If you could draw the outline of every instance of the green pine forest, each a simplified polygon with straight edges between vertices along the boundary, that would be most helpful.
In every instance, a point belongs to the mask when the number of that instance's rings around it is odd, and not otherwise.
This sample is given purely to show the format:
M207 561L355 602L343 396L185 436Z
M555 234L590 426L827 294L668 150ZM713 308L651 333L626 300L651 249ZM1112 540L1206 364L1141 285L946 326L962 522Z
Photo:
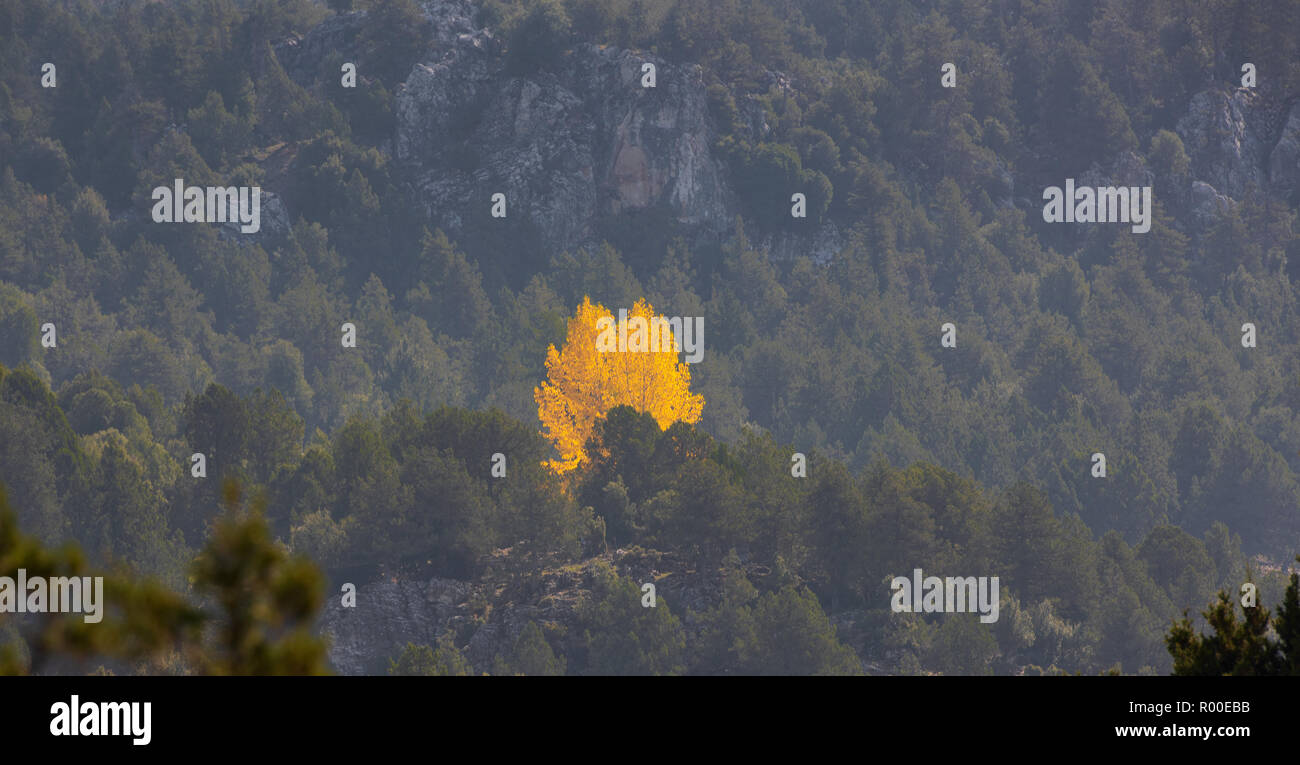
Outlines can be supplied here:
M101 571L110 577L111 615L102 631L65 620L32 624L0 613L0 672L309 673L332 671L317 620L344 583L437 575L500 594L443 634L387 652L392 674L1299 674L1300 412L1300 193L1253 186L1209 223L1196 223L1188 194L1194 158L1175 130L1198 92L1238 88L1243 61L1258 67L1260 98L1285 107L1300 100L1300 11L1293 2L1228 0L486 0L473 3L478 25L492 29L515 78L544 78L583 42L639 51L702 70L715 144L740 208L725 237L708 237L658 207L602 219L596 245L545 254L524 218L470 220L455 238L430 221L393 151L396 94L437 37L414 0L6 0L0 13L0 570ZM564 481L549 472L533 391L583 296L618 307L646 297L660 311L707 318L704 362L692 366L692 389L706 399L701 422L660 429L651 416L620 406L598 423L592 461ZM1150 171L1156 210L1150 232L1043 224L1041 189L1122 161ZM290 225L250 238L224 236L212 225L154 225L149 190L176 177L197 185L258 185L282 197ZM1001 617L891 613L889 580L919 567L931 574L1001 577ZM360 19L357 89L340 88L337 62L295 82L277 58L275 43L347 14ZM529 619L486 664L465 652L475 630L509 608L546 599L530 581L579 570L583 592L563 619ZM833 224L844 242L829 258L777 258L762 244L802 226ZM641 608L641 584L620 562L653 559L665 580L656 609ZM673 577L706 583L699 602L674 601ZM786 215L793 187L809 189L807 222ZM940 87L940 65L956 61L960 87ZM744 123L756 109L770 130L758 141ZM1238 606L1244 582L1258 585L1258 608ZM494 452L508 454L508 478L489 476ZM359 328L355 350L338 342L343 321ZM57 62L57 88L41 88L44 61ZM206 454L208 478L191 477L191 453ZM942 323L957 325L957 348L939 346ZM1241 347L1242 323L1258 326L1258 348ZM792 453L808 455L807 478L791 477ZM1108 477L1092 478L1092 453L1105 452ZM57 325L57 347L41 345L46 322Z

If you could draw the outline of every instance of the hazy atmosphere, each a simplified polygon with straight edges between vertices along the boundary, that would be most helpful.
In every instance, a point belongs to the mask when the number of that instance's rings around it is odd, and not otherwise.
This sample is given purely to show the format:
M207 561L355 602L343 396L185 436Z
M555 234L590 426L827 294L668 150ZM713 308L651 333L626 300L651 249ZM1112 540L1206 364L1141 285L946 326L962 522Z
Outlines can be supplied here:
M890 0L2 0L0 21L0 674L691 675L1300 675L1300 288L1300 4L1276 0Z

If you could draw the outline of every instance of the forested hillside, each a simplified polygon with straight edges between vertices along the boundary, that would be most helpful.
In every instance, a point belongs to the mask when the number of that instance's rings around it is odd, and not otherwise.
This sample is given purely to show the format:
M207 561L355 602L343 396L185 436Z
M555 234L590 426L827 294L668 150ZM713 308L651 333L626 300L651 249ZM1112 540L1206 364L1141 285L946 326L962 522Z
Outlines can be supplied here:
M198 597L190 561L213 542L225 477L264 497L270 538L317 563L328 580L321 624L337 671L418 673L620 674L1161 672L1175 669L1164 638L1175 620L1254 580L1263 606L1279 603L1300 542L1300 321L1293 275L1300 273L1300 5L1282 0L949 0L871 3L854 0L165 0L11 0L0 5L0 477L20 528L46 545L74 541L91 561ZM695 422L632 405L602 411L579 467L558 475L537 392L583 301L703 320L702 358L689 364L689 391L704 402ZM1001 617L891 612L890 579L925 573L1001 577ZM261 230L155 222L153 189L173 184L261 188ZM1044 222L1043 190L1070 180L1089 186L1152 187L1151 228ZM641 607L645 582L657 583L658 606ZM355 608L339 603L343 583L357 584ZM806 218L790 215L794 193L805 195ZM0 620L0 642L21 633Z

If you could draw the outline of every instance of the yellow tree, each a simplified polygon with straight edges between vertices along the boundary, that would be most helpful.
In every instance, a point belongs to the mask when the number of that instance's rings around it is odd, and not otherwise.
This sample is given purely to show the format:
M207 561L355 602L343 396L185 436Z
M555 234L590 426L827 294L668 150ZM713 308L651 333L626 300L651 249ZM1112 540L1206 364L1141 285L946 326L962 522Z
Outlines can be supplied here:
M533 391L544 433L554 444L561 458L547 463L557 474L570 471L586 459L585 446L597 419L615 406L626 405L651 414L664 430L675 421L698 423L704 403L703 396L691 393L689 365L678 361L680 345L666 319L657 316L646 300L639 300L622 323L602 306L585 298L568 324L563 350L549 346L546 361L548 379Z

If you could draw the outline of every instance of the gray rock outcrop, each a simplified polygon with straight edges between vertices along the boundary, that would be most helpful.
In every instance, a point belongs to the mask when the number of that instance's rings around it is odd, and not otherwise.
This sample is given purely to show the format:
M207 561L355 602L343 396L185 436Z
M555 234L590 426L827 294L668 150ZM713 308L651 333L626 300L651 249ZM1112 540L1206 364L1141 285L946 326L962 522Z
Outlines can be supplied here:
M1231 92L1215 89L1200 92L1193 97L1188 108L1188 114L1178 121L1176 130L1192 163L1193 177L1206 183L1222 194L1239 200L1250 183L1262 187L1265 181L1264 160L1267 155L1265 137L1261 136L1256 116L1260 111L1260 98L1255 90L1241 88Z
M1300 189L1300 103L1285 104L1268 98L1258 90L1241 88L1230 91L1214 87L1196 94L1190 102L1187 113L1176 125L1191 163L1190 203L1194 222L1199 226L1208 225L1244 195L1249 187L1280 195L1291 195Z
M342 674L384 674L387 670L387 660L398 655L408 642L420 645L433 645L464 605L472 591L470 583L441 578L419 581L398 578L378 580L358 587L356 607L343 607L337 597L330 600L322 619L322 632L330 637L329 657L336 670Z
M467 220L488 210L492 193L506 195L508 217L523 216L539 231L539 246L549 254L589 242L597 218L663 205L682 223L724 229L736 210L719 160L712 155L714 136L700 67L678 66L644 54L586 44L575 47L553 70L518 76L507 73L505 56L486 30L457 36L440 60L416 66L397 94L396 158L413 173L420 198L432 222L454 236ZM647 62L656 64L656 88L641 87L642 65Z
M1291 106L1281 130L1281 135L1269 155L1268 162L1268 176L1273 187L1278 191L1284 193L1294 193L1300 189L1300 102Z
M531 621L559 636L565 654L577 655L582 637L578 616L579 603L591 593L601 557L575 564L550 568L523 577L500 573L471 582L436 577L425 579L389 575L358 587L355 607L343 607L339 597L330 597L319 622L320 632L330 639L329 661L337 673L349 675L386 674L389 660L400 654L408 643L431 646L447 633L478 673L492 673L497 656L509 656L523 628ZM689 630L694 629L690 612L701 612L716 604L720 590L716 572L685 573L690 567L670 554L635 549L614 551L606 561L621 575L631 577L634 582L655 582L660 606L667 605ZM497 550L490 568L501 573L510 570L509 552Z
M276 59L289 77L300 85L307 86L319 77L325 61L337 54L345 60L356 61L359 37L367 15L363 12L355 12L328 17L306 35L294 35L276 42L273 47Z

